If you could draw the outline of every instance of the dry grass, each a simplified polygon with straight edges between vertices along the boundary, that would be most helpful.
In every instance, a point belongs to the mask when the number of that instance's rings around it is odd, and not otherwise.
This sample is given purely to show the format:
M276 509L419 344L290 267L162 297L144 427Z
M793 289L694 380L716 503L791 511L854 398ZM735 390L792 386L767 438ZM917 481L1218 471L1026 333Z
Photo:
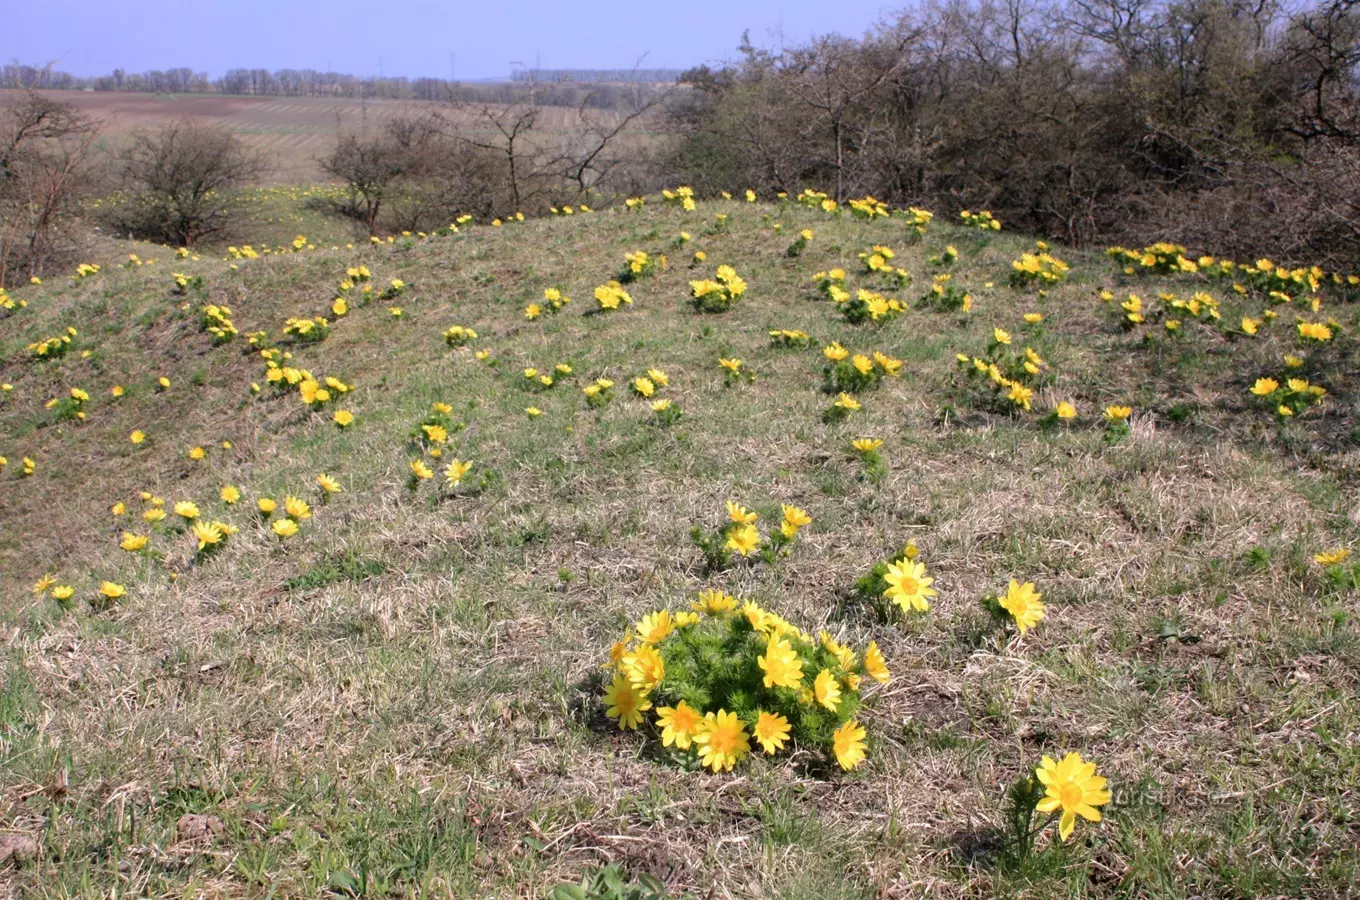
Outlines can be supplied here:
M1292 347L1283 322L1252 343L1193 329L1179 345L1112 331L1094 291L1116 279L1103 257L1071 253L1073 280L1042 299L999 286L1025 241L1005 234L987 241L938 224L920 245L905 247L900 222L862 223L764 206L704 204L698 212L598 213L388 247L324 250L240 264L171 262L19 291L30 307L5 321L0 378L16 388L0 412L0 554L4 688L0 693L0 828L38 837L42 859L3 876L16 895L317 895L347 872L370 893L534 897L596 865L618 861L702 897L1343 895L1354 890L1357 865L1357 596L1327 583L1310 554L1356 540L1355 345L1345 338L1328 361L1329 406L1282 431L1244 401L1246 387ZM596 699L598 666L614 636L648 609L679 606L710 584L766 603L799 623L881 643L896 677L870 701L871 763L852 776L830 775L805 753L714 777L655 761L642 738L610 728ZM400 322L379 305L353 310L323 343L294 349L302 365L357 383L355 427L344 433L288 396L249 395L264 369L242 342L217 349L167 289L171 269L203 272L212 301L230 304L242 333L325 311L346 265L412 284ZM1044 755L1074 749L1099 761L1116 791L1106 819L1019 875L999 872L988 853L1006 786ZM956 276L978 294L970 318L916 310L884 329L843 324L808 277L876 242L893 244L923 291L928 257L952 240L963 253ZM980 351L993 324L1022 333L1021 314L1037 308L1048 317L1037 344L1058 374L1039 406L1071 398L1085 421L1057 432L974 408L955 379L953 353ZM793 501L816 518L787 561L705 577L688 528L716 524L729 497L768 514ZM221 556L195 564L187 536L152 538L166 559L153 567L120 553L110 504L145 489L172 501L189 498L243 526ZM905 358L907 373L863 397L865 410L845 426L823 425L819 352L770 349L765 331L778 326ZM407 490L407 431L438 399L469 425L450 452L497 474L483 490L445 499ZM930 614L897 626L877 622L853 596L853 580L912 539L942 588ZM254 497L308 493L323 470L346 486L287 544L214 499L225 482ZM586 410L578 385L601 374L622 381L652 365L665 369L685 419L665 430L625 394L600 413ZM1013 578L1037 582L1050 617L1022 641L992 631L977 603ZM671 253L671 271L632 287L635 306L610 316L582 316L593 287L616 273L627 249ZM752 284L749 301L718 317L692 313L684 282L728 261ZM48 570L89 598L102 577L127 583L129 596L113 610L64 613L26 588ZM23 345L71 324L81 331L79 351L56 366L28 362ZM74 385L95 394L84 426L56 423L42 401ZM580 377L543 395L525 392L520 369L569 361ZM847 446L860 433L884 437L889 474L868 480ZM439 333L453 323L476 327L497 365L446 348ZM519 311L553 284L575 299L559 318L527 323ZM1111 445L1095 419L1107 402L1138 407L1131 435ZM717 358L738 354L759 374L754 384L724 388ZM782 258L793 231L810 225L818 236L800 260ZM189 837L183 814L214 816L222 832ZM734 216L730 235L701 235L718 210ZM1354 307L1329 303L1325 311L1354 328ZM39 460L37 477L17 477L22 455ZM682 251L669 246L682 227L697 235ZM709 253L702 270L685 265L693 248ZM133 427L152 436L140 450L126 440ZM206 464L186 459L194 444L210 448Z

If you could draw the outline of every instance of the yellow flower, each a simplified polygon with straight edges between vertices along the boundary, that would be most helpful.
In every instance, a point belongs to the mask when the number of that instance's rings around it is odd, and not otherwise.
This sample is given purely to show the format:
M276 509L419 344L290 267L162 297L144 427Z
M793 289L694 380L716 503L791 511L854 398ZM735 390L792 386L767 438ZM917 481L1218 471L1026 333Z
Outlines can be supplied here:
M853 719L849 719L833 733L833 751L839 765L846 771L856 768L865 758L866 745L865 741L866 729Z
M126 595L126 588L120 584L109 581L103 581L99 590L100 594L107 599L112 600L116 600Z
M824 348L822 352L827 359L833 362L837 362L843 360L849 355L849 351L837 342L836 341Z
M270 515L277 509L277 502L271 498L266 497L262 497L257 500L257 507L260 512L266 516Z
M743 556L747 556L758 549L760 544L760 534L754 525L748 524L730 529L725 544L725 548L738 553Z
M717 590L707 590L699 593L697 602L691 602L691 608L709 615L721 615L729 613L736 609L737 603L735 598Z
M789 737L791 730L790 724L786 718L780 714L760 711L752 733L766 754L773 754L782 749Z
M924 564L905 558L900 564L889 563L883 578L888 587L883 595L897 604L904 611L916 610L922 613L930 608L929 598L937 595L937 591L931 587L934 579L926 576Z
M333 416L333 420L338 427L342 428L346 428L353 424L354 420L353 414L346 410L337 410Z
M241 496L239 489L232 485L225 485L220 489L219 494L220 499L225 503L229 505L233 505L239 501Z
M1067 401L1063 401L1058 404L1055 410L1055 413L1059 419L1068 420L1074 419L1078 416L1078 412L1074 405Z
M1248 335L1257 335L1261 322L1261 320L1244 317L1241 320L1241 330Z
M798 507L781 503L781 510L783 514L784 522L796 529L804 527L812 523L812 519L805 511Z
M645 615L638 623L636 627L637 636L640 641L651 644L658 643L668 637L674 630L675 624L668 610L660 610Z
M1110 406L1105 409L1105 416L1108 421L1115 422L1126 420L1130 417L1133 411L1131 407L1125 406Z
M701 729L692 739L698 745L701 762L716 772L730 769L751 750L743 723L736 714L720 710L716 714L708 713Z
M617 672L605 693L606 715L617 720L621 729L636 729L642 721L642 713L650 709L652 705L641 692L634 687L630 680Z
M838 707L842 696L839 684L830 669L822 669L818 674L813 685L814 696L817 703L834 713Z
M159 387L163 390L168 390L171 386L170 380L166 377L160 377L157 382Z
M726 507L730 521L739 524L751 524L758 520L758 514L731 500L726 502Z
M129 439L134 445L138 445L144 442L146 437L144 432L140 430L135 430L130 433Z
M111 514L115 516L122 516L126 514L126 506L124 502L118 500L111 508Z
M1262 377L1257 379L1253 386L1249 389L1251 393L1258 396L1266 396L1273 393L1278 390L1280 386L1279 382L1272 378L1266 377Z
M59 601L65 601L70 599L75 595L74 587L67 585L59 585L52 588L51 593L52 598Z
M422 425L422 430L431 442L437 444L443 444L447 439L447 431L443 426L436 424Z
M870 642L865 651L863 661L865 673L882 684L887 684L891 680L891 676L882 653L875 640Z
M455 458L449 464L444 471L446 482L449 487L456 487L468 472L472 465L471 461L461 461Z
M320 473L316 478L316 482L325 493L338 493L343 491L341 484L326 473Z
M145 521L154 522L163 520L166 516L165 511L157 506L144 511L142 516Z
M1333 335L1331 328L1326 323L1321 323L1299 322L1297 326L1300 337L1305 339L1323 342L1330 340Z
M284 518L273 521L271 527L274 533L281 538L285 538L293 536L297 534L299 529L297 523L292 519Z
M845 392L841 392L833 405L836 407L852 411L861 409L861 404L854 398Z
M31 589L34 594L42 594L47 592L52 586L56 584L56 577L52 574L45 574L36 581Z
M189 460L200 461L206 458L206 452L204 448L200 446L195 446L189 450L188 456Z
M1336 548L1313 555L1313 560L1320 565L1325 566L1337 565L1345 561L1351 554L1350 548L1338 547Z
M536 407L525 407L525 412L531 419L542 415L542 410Z
M1101 814L1095 807L1109 803L1112 795L1105 789L1107 780L1095 774L1095 763L1084 762L1079 753L1069 753L1060 763L1045 755L1034 775L1045 786L1046 794L1035 807L1038 812L1051 813L1061 810L1059 833L1062 840L1066 841L1072 832L1077 814L1092 822L1101 822Z
M681 750L689 749L693 738L701 728L703 721L702 714L682 700L674 707L658 707L657 725L662 729L663 746L674 746Z
M143 535L138 535L127 532L123 532L120 548L125 551L131 553L139 552L145 548L148 542L148 537Z
M304 520L311 517L310 505L306 501L290 495L285 497L284 508L287 516L295 520Z
M655 393L656 387L650 379L643 377L634 378L632 385L635 392L645 398L649 398Z
M1036 592L1034 584L1028 582L1022 585L1012 579L1009 583L1006 594L998 598L999 605L1013 616L1018 630L1022 635L1039 623L1045 617L1045 606L1040 599L1042 595Z
M737 358L720 358L719 362L721 367L733 373L739 372L744 360Z
M621 667L635 688L643 693L648 693L663 681L665 669L664 662L660 654L653 645L644 643L636 650L624 656L621 662Z
M863 453L873 452L879 449L883 443L882 439L870 438L857 438L852 443L852 447L857 451Z
M1304 361L1301 357L1290 355L1285 355L1284 362L1287 368L1295 369L1303 367Z
M199 521L193 524L192 531L198 543L198 550L202 551L208 547L217 545L223 538L223 533L220 527L214 523Z
M773 637L768 641L765 653L757 660L759 668L764 672L763 683L766 688L784 687L796 689L802 685L802 660L788 641L780 637Z
M994 328L993 333L993 339L996 344L1008 345L1012 343L1011 334L1000 328Z
M199 516L200 511L196 504L191 501L181 501L174 504L173 511L186 520L193 520Z

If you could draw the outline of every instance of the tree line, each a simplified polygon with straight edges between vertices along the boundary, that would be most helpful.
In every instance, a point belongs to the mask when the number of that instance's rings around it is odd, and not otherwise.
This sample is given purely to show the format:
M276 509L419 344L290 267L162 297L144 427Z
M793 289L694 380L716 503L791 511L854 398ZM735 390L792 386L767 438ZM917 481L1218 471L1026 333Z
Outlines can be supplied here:
M675 83L679 70L539 70L517 69L506 82L470 83L431 77L362 77L338 72L298 69L232 68L216 79L188 68L131 72L119 68L104 76L80 77L48 67L13 63L0 66L0 87L39 90L78 90L276 97L303 97L437 101L449 100L515 102L538 84L555 84L562 89L544 96L549 105L576 106L587 93L598 108L613 108L620 94L634 85Z

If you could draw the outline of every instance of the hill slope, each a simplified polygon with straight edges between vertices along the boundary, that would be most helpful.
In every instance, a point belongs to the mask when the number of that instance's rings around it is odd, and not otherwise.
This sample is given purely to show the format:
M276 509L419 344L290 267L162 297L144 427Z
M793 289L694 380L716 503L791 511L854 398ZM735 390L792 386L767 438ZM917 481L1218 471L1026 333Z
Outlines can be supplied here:
M0 697L0 828L40 838L42 859L8 876L16 892L313 895L325 889L528 897L616 860L701 896L991 895L1032 883L1037 894L1333 894L1356 880L1357 589L1344 565L1327 574L1312 554L1356 541L1355 306L1325 289L1316 315L1301 296L1249 337L1235 323L1268 307L1265 294L1196 275L1127 275L1101 255L1059 251L1073 270L1045 295L1005 285L1028 240L937 223L915 244L901 218L862 221L797 207L715 201L697 210L605 211L431 238L245 260L159 260L13 291L28 304L5 319L0 380L14 386L0 406L0 615L5 681ZM869 763L846 775L809 750L715 775L660 760L654 740L613 727L597 699L610 644L650 609L683 609L705 588L718 588L860 646L875 638L894 676L866 693ZM1017 875L998 871L989 854L1007 785L1040 761L1073 749L1098 762L1116 795L1104 818ZM813 516L786 559L708 572L688 533L721 525L731 499L777 522L784 502ZM939 590L928 613L880 619L854 583L912 540ZM827 423L823 345L902 360L844 423ZM1043 359L1028 413L967 372L997 328ZM1296 352L1328 401L1282 423L1248 391ZM907 299L913 308L884 325L848 323L811 277L842 265L849 285ZM353 388L314 409L272 383L245 334L259 330L288 365ZM1025 636L993 627L978 604L1014 580L1036 583L1049 614ZM668 270L629 285L633 304L591 315L593 288L616 276L633 250L670 256ZM686 283L731 263L750 287L730 313L696 314ZM972 291L971 313L929 310L922 301L947 245L958 249L952 280ZM182 500L240 530L206 558L171 508ZM349 267L370 269L375 293L402 279L400 297L329 311ZM254 509L258 497L309 501L298 535L281 539ZM666 427L627 383L658 368L682 420ZM438 402L455 424L436 461L411 442ZM457 489L411 480L415 460L473 463ZM900 290L857 257L887 244L915 281ZM323 342L280 343L286 318L329 317ZM240 335L221 346L201 326L205 304L225 304ZM1156 297L1217 296L1222 318L1202 322ZM1341 325L1325 345L1300 346L1294 312ZM554 286L573 299L561 314L527 321L522 311ZM35 361L27 346L76 328L63 360ZM28 587L46 572L76 589L69 608ZM849 442L880 437L886 470L875 476ZM614 401L593 410L581 390L600 376L616 382ZM814 338L806 349L772 347L770 329L802 329ZM545 390L524 373L561 364L574 373ZM1129 291L1145 301L1146 322L1120 327ZM1134 408L1128 433L1101 420L1111 403ZM1077 406L1077 420L1040 427L1060 400ZM203 276L203 287L173 294L172 271ZM148 554L120 550L123 532L150 536ZM817 233L799 258L784 255L802 227ZM441 335L456 324L479 335L456 349ZM344 489L323 501L315 478L325 472ZM71 387L89 393L81 423L67 400ZM724 357L757 376L729 384ZM127 588L115 603L98 598L104 580ZM209 840L183 814L211 816Z

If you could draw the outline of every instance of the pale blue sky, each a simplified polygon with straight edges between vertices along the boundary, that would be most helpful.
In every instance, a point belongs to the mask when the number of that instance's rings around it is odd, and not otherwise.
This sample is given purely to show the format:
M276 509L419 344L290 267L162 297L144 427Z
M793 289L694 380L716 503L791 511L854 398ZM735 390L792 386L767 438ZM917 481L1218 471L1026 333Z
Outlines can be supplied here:
M186 67L218 76L229 67L330 69L363 76L383 73L393 75L449 77L452 51L459 79L506 76L515 60L533 67L536 54L545 68L628 68L645 52L644 67L675 68L732 58L744 28L758 45L778 45L781 28L787 43L830 32L859 36L878 19L904 4L867 0L682 0L678 2L590 2L426 0L278 0L269 3L258 0L134 0L13 0L0 33L0 60L39 63L56 60L57 68L78 75L104 74L119 66L129 71Z

